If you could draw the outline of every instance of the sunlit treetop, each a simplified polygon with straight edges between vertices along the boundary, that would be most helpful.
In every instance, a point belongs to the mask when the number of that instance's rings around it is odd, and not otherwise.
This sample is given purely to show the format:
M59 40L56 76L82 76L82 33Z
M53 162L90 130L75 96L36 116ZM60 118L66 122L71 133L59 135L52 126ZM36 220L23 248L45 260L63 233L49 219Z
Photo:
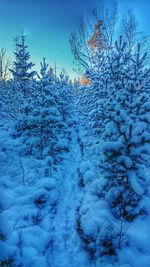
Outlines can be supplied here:
M105 37L103 33L104 29L103 21L102 20L98 20L98 22L99 23L95 24L93 33L92 37L88 40L88 44L92 50L102 50L107 49L108 45Z

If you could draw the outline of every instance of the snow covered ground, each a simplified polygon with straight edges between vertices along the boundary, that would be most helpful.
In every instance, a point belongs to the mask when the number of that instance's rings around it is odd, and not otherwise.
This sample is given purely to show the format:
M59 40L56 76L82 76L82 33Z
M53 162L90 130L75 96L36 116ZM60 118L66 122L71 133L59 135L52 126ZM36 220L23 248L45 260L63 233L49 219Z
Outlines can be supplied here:
M103 267L150 267L150 233L149 229L150 221L150 216L136 219L127 232L129 243L126 247L119 251L117 259L97 258L95 261L86 250L84 245L78 234L76 222L79 207L83 214L83 223L85 231L96 232L98 223L100 223L102 214L102 204L99 200L98 195L101 178L96 168L96 153L95 148L82 150L79 133L77 129L72 129L69 153L63 153L63 160L54 171L47 172L47 161L40 160L22 155L22 144L16 139L12 138L11 125L1 123L0 142L0 168L1 175L0 186L1 190L0 205L1 210L0 229L0 260L7 263L1 266L46 267ZM149 206L149 196L144 198L144 203L147 207L147 213L150 215Z
M2 241L0 247L1 260L15 259L15 266L60 266L64 267L69 266L83 266L81 257L77 257L80 251L80 240L77 234L75 227L76 208L80 198L80 191L78 183L78 169L81 159L81 154L79 146L77 142L77 135L75 130L72 131L72 143L70 147L70 152L65 154L63 162L59 165L57 169L47 176L45 176L46 163L44 161L35 159L32 157L26 157L21 154L22 144L17 140L12 138L11 133L11 128L2 124L1 127L1 181L1 222L0 227L2 235Z

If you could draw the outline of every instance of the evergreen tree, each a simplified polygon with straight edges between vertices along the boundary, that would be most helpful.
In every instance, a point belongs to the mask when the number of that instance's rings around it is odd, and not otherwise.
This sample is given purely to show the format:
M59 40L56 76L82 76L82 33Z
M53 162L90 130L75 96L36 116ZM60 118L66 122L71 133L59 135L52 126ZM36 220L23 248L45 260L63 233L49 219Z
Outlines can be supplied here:
M126 77L124 85L121 91L119 87L117 92L110 99L110 104L111 108L107 114L109 114L104 134L106 140L102 142L101 153L100 167L103 172L106 183L103 189L103 196L109 205L109 206L114 217L118 220L131 222L140 215L146 214L146 207L142 205L142 200L147 190L147 182L146 169L149 165L150 149L150 135L149 131L150 113L150 100L148 92L147 93L146 83L149 79L150 71L145 68L146 53L142 55L140 51L140 45L138 45L134 56L132 56L130 64L127 62L126 70L121 68L124 75Z
M92 74L93 73L88 73L88 75L92 81L91 87L93 92L90 100L89 117L90 122L89 125L90 132L92 133L95 138L96 142L103 137L104 127L105 129L105 124L107 120L107 111L111 109L111 98L113 99L115 93L122 90L126 81L126 77L125 74L128 66L130 62L130 54L126 48L126 44L123 40L122 36L120 36L118 41L115 41L114 48L107 51L101 55L101 67L98 74L96 71Z
M53 71L46 62L44 57L41 67L39 78L36 89L30 100L28 102L25 108L25 112L22 117L19 121L17 128L17 135L22 137L23 141L26 145L27 153L33 154L39 157L44 157L49 155L50 156L57 161L57 154L63 150L66 149L66 145L65 140L61 142L61 138L64 138L65 127L62 116L58 108L58 102L57 104L58 99L57 94L55 94L54 86L55 86L54 80L54 76Z
M62 112L64 123L65 121L68 125L72 125L73 122L75 118L74 117L75 102L76 98L76 93L74 87L74 86L69 78L69 76L67 75L65 70L63 69L60 74L59 76L59 80L57 86L58 93L62 102L61 105L61 114Z
M14 69L11 69L15 83L17 83L19 89L21 93L23 93L24 96L28 96L26 95L29 94L29 83L33 78L36 73L34 72L36 71L31 71L31 70L34 65L32 62L29 62L30 58L30 55L28 51L27 50L28 46L26 44L26 37L23 33L20 38L22 39L16 43L15 59L14 64Z

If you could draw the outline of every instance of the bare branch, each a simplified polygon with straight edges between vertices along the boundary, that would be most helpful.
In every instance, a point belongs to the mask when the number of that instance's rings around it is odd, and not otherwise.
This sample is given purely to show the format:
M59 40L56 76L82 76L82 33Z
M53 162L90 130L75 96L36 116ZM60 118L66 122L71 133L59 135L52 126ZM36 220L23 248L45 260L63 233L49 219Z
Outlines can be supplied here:
M10 72L9 70L11 66L11 61L10 57L7 57L6 53L6 49L2 47L0 51L0 81L5 81L9 79L10 77Z

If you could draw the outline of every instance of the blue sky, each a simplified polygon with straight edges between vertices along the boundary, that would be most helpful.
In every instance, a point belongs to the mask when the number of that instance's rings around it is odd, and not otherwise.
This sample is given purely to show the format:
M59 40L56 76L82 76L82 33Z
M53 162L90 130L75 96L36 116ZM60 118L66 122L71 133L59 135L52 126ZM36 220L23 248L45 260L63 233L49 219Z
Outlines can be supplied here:
M72 77L77 75L72 70L74 66L69 44L69 36L71 32L77 28L81 14L84 13L88 14L93 7L100 6L102 2L109 6L112 2L111 0L39 0L0 0L0 47L5 47L10 55L12 56L13 44L13 38L21 33L22 28L24 28L25 32L28 36L28 45L32 56L32 60L36 65L38 69L39 63L44 55L48 61L53 67L56 61L59 71L63 66ZM119 12L120 16L124 15L127 9L132 7L139 21L139 25L142 30L149 33L149 22L150 0L118 0L119 8Z

